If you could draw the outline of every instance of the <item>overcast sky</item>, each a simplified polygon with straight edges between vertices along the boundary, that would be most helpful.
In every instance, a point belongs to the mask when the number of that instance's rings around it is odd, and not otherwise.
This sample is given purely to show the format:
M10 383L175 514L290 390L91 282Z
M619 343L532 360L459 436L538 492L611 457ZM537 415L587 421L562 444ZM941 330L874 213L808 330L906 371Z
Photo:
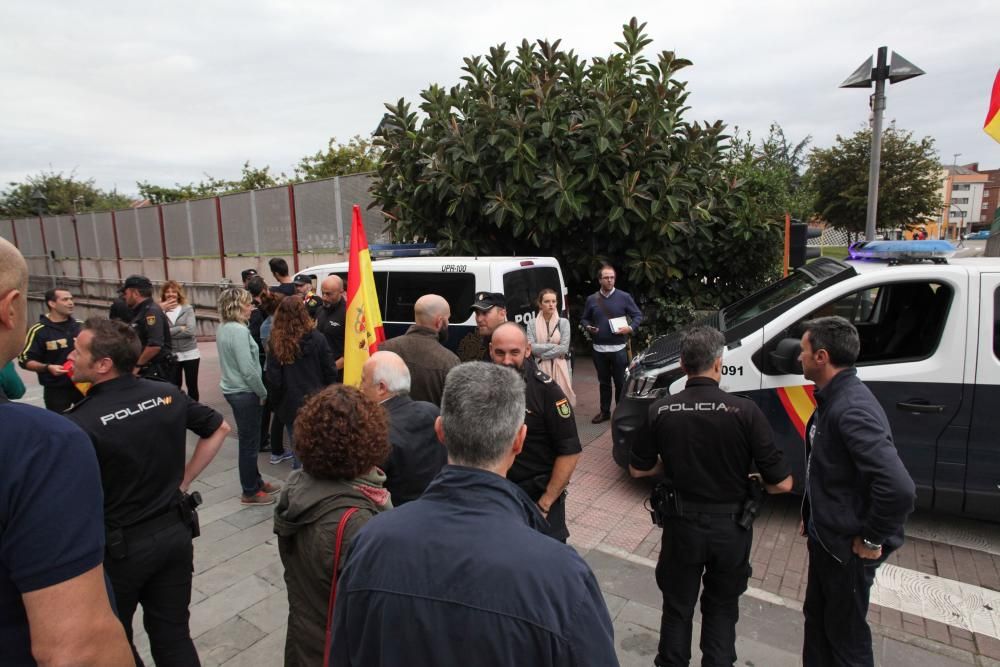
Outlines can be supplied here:
M0 12L0 185L49 169L95 179L100 187L132 193L137 179L167 185L201 180L206 175L236 178L244 161L289 173L300 157L324 148L330 137L345 141L355 134L370 135L383 114L383 103L403 97L416 105L420 91L433 81L447 87L458 83L462 57L486 52L501 41L513 47L523 38L562 38L562 45L585 57L608 55L631 15L648 23L649 56L670 49L695 63L681 74L690 82L690 120L721 120L761 135L776 121L794 141L811 134L814 146L831 146L837 134L851 134L868 122L868 91L837 88L880 44L890 47L926 71L927 75L889 87L886 117L919 136L934 136L943 163L979 161L981 168L1000 168L1000 145L982 131L992 82L1000 64L1000 0L879 2L717 1L602 2L535 0L531 2L382 2L179 0L161 3L41 0L6 2Z

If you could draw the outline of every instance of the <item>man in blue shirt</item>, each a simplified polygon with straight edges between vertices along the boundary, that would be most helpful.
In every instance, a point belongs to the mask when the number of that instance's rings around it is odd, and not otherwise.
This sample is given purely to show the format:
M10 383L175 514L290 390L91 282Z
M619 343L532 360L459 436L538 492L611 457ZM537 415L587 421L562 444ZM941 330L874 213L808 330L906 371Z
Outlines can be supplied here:
M600 411L591 421L596 424L610 419L612 380L614 384L615 404L619 403L624 386L624 375L628 361L626 349L629 336L638 328L642 320L642 314L630 294L615 288L616 274L614 268L609 265L603 265L599 272L600 291L588 296L580 324L590 333L593 343L593 358L600 386Z
M0 397L0 422L5 430L0 442L0 656L5 667L38 664L96 666L134 665L122 625L113 614L103 570L104 536L101 484L95 453L83 432L67 420L37 407L11 403ZM23 345L26 328L27 265L16 248L0 237L0 368L18 355Z

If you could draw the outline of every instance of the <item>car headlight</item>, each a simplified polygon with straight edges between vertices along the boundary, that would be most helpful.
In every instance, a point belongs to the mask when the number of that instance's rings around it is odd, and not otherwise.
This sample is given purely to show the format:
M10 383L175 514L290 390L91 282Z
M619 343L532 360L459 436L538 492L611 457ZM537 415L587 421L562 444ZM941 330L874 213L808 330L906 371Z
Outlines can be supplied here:
M666 394L671 384L676 380L684 375L683 371L678 367L672 368L643 369L631 367L626 371L625 392L627 398L646 400L658 398Z

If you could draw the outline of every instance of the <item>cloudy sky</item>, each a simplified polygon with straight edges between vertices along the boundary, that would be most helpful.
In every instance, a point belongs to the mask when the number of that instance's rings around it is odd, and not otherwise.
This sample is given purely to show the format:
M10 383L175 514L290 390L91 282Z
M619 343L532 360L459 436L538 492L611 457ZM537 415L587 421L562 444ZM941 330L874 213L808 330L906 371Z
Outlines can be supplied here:
M886 117L919 136L934 136L943 163L979 161L981 168L1000 168L1000 145L982 131L990 89L1000 63L1000 2L995 0L880 2L727 1L711 0L614 3L550 0L493 3L383 0L379 2L212 0L154 3L42 0L5 2L0 19L0 184L48 169L95 179L100 187L134 193L137 179L165 185L201 180L204 174L234 178L244 161L289 173L300 157L323 148L331 136L344 141L356 134L369 135L382 117L383 103L403 97L417 103L419 91L434 81L448 87L458 82L462 56L485 53L501 41L513 47L523 38L562 38L562 45L586 57L608 55L631 15L648 22L649 55L673 49L696 65L684 71L690 87L690 120L720 120L760 134L777 121L792 140L811 135L815 146L829 146L838 134L851 134L868 121L867 91L837 88L880 45L889 46L926 71L927 75L889 87Z

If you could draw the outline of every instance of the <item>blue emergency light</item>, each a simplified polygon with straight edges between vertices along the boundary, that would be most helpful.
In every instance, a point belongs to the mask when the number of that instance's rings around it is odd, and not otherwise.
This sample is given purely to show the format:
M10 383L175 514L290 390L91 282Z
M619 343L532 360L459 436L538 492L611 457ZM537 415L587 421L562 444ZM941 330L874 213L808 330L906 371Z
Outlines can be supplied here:
M851 245L848 251L852 259L881 260L891 263L904 263L924 261L930 261L936 263L946 263L948 258L955 254L957 248L949 242L944 240L902 240L898 241L869 241L857 242Z
M370 256L374 258L393 258L414 257L433 256L437 254L437 245L434 243L413 243L411 244L371 244L369 247Z

